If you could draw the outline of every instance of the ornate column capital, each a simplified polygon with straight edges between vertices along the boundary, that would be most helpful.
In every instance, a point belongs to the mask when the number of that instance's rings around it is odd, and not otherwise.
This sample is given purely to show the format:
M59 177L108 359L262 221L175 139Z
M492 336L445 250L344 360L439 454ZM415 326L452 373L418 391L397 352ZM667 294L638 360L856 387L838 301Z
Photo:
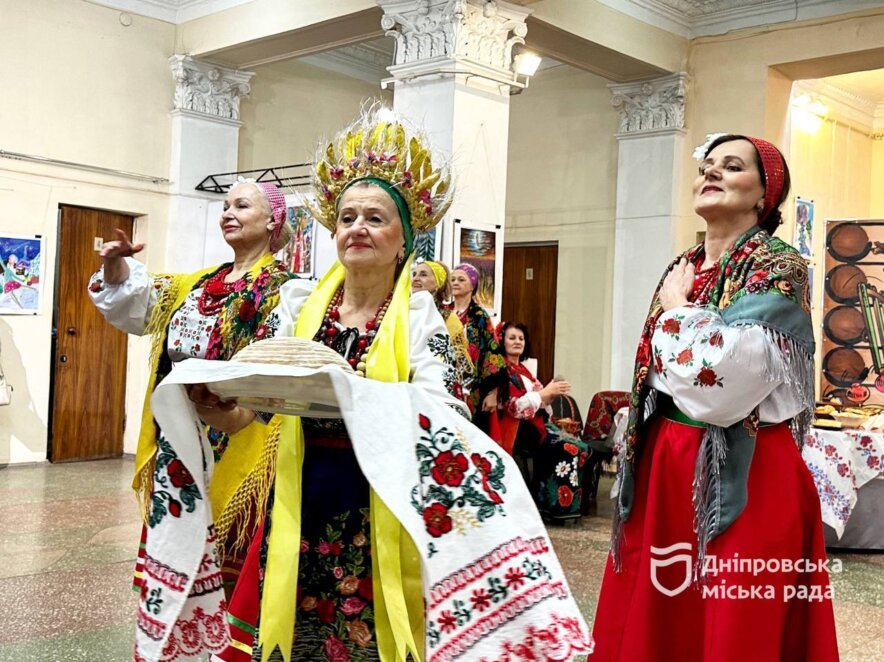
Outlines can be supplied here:
M527 27L525 21L531 10L500 0L377 0L384 12L380 25L396 42L395 62L389 69L396 80L403 80L418 75L463 73L477 75L501 83L513 82L513 47L524 43Z
M680 72L655 79L608 85L612 93L612 105L620 114L618 137L631 137L635 135L646 135L650 133L665 133L684 130L685 99L688 75Z
M195 59L188 55L176 54L169 59L172 74L175 81L174 110L196 113L210 119L239 123L240 115L240 99L250 92L249 81L255 73L232 69Z

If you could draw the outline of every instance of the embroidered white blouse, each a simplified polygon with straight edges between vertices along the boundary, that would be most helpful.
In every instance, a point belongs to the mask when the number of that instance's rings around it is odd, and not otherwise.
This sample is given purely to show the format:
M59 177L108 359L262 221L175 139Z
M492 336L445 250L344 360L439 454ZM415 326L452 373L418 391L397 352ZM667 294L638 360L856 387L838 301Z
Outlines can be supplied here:
M717 426L726 427L746 418L758 404L760 421L767 423L778 423L792 418L803 409L796 387L791 383L781 350L760 325L742 326L728 326L718 313L703 307L689 305L671 309L660 316L652 338L653 361L646 380L647 385L671 396L677 407L691 418Z
M541 409L545 409L551 416L552 410L550 406L543 407L540 392L544 386L536 378L532 378L529 382L523 375L517 375L522 382L523 386L527 392L518 398L510 398L503 406L504 413L514 418L523 420L533 418Z
M143 264L131 258L125 258L129 269L129 278L117 284L105 283L103 267L90 278L88 290L93 302L107 321L120 330L133 335L143 335L152 310L157 301L157 292L154 286L154 280ZM189 358L205 358L209 339L218 319L217 315L203 315L196 306L203 288L197 288L189 293L182 304L173 314L170 321L167 340L169 357L174 362Z

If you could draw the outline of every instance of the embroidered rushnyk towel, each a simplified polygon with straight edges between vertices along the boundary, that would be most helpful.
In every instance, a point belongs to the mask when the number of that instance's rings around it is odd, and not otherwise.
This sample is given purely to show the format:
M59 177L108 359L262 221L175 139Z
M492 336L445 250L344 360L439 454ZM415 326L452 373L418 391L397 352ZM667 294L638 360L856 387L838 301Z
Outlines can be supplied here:
M359 463L373 489L408 531L421 555L426 614L425 661L501 662L515 659L561 661L593 652L590 632L574 600L533 500L514 462L498 445L455 411L408 383L385 383L349 375L335 367L315 369L210 361L193 359L182 362L155 391L152 408L169 446L185 466L196 488L195 507L184 516L165 518L148 536L147 558L156 567L168 568L178 580L173 587L145 572L146 586L140 602L136 650L143 660L169 660L164 651L182 634L190 635L189 650L216 652L227 644L226 626L220 633L212 626L224 622L223 590L206 592L211 585L192 590L197 581L218 572L216 557L206 551L213 547L211 518L205 492L213 457L182 384L229 380L234 373L249 378L285 374L302 382L304 392L335 393ZM162 602L148 604L152 589L160 589ZM147 632L142 625L142 613L151 615ZM198 646L192 639L199 636L205 640Z

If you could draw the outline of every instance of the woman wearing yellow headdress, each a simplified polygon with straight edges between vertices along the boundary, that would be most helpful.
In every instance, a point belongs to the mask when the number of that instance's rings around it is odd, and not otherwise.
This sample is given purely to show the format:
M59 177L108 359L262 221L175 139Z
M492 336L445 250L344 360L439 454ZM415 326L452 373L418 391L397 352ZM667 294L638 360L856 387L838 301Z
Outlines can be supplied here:
M449 205L448 174L432 164L426 144L384 109L371 108L317 156L314 181L318 202L313 215L334 234L339 260L311 292L303 280L284 285L272 322L280 324L277 336L291 335L324 343L348 360L356 376L337 368L322 369L334 385L343 420L285 416L280 437L276 479L261 534L253 543L227 612L231 643L212 659L226 662L321 661L439 662L454 659L497 659L515 650L529 659L565 661L592 651L590 636L523 481L511 459L469 422L467 405L459 399L448 331L430 295L411 291L411 257L415 234L432 228ZM218 616L218 611L205 616L207 633Z
M469 354L469 346L464 325L456 314L452 314L454 310L452 301L448 267L442 262L417 259L414 263L412 269L412 292L426 291L432 294L437 308L445 321L451 339L455 357L455 368L457 376L457 385L462 388L472 382L474 371L474 366ZM465 402L469 395L465 390L460 396Z
M373 493L358 463L342 419L287 418L284 424L275 493L264 535L265 554L255 543L229 609L233 644L220 658L229 661L249 660L260 641L265 658L276 650L293 660L395 660L400 647L419 657L422 650L423 606L419 557L407 535L400 537L400 524ZM450 205L449 172L435 166L418 136L407 142L403 123L379 120L380 109L370 109L317 156L314 180L318 203L313 215L333 234L339 260L316 286L308 281L295 281L281 292L277 336L293 335L322 342L346 358L359 376L387 382L409 381L468 416L453 367L449 333L430 295L411 291L411 256L415 234L434 228ZM302 447L302 456L286 455L282 448ZM377 546L381 537L393 548ZM285 516L294 511L301 521ZM295 579L296 593L288 590Z

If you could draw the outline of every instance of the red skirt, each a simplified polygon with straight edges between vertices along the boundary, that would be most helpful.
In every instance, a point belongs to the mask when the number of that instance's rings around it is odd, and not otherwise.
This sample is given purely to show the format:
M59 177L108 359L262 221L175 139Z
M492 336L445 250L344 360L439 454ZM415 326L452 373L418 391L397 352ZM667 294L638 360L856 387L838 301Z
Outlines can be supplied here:
M706 567L721 570L707 577L705 589L694 582L685 584L696 556L696 536L693 527L692 483L696 459L704 429L657 417L651 424L637 468L634 507L623 529L621 573L615 572L609 555L598 603L593 634L597 645L591 661L654 662L745 662L827 662L839 660L828 574L822 562L826 559L819 500L812 480L786 423L760 428L748 482L748 502L744 511L728 529L708 543Z

